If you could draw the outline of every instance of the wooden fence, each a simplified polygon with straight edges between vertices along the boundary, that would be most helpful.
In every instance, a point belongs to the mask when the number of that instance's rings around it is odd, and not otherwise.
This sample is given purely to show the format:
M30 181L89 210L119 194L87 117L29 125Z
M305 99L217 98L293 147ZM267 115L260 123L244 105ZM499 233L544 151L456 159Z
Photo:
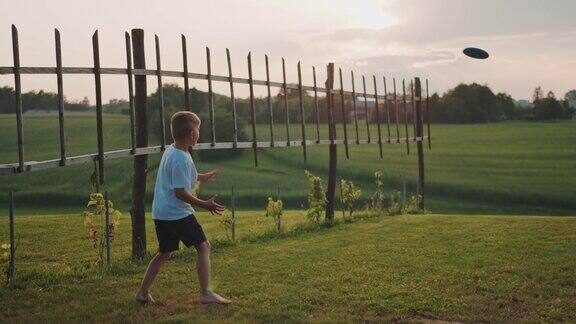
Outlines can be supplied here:
M25 67L20 65L19 43L17 27L12 26L12 38L14 66L0 68L0 75L14 75L15 111L17 128L18 162L0 165L0 174L27 172L95 161L100 162L100 177L104 176L104 161L110 159L159 153L163 151L166 145L162 86L164 77L180 78L184 80L185 108L190 110L189 91L189 79L206 80L208 87L208 106L210 114L210 143L198 143L194 150L242 148L253 148L256 166L258 162L257 148L301 146L306 160L306 147L314 145L343 144L349 158L349 144L377 144L382 157L382 144L405 143L409 154L409 142L417 142L426 139L431 148L428 96L428 80L426 80L426 97L418 95L420 89L414 89L414 81L410 79L411 96L406 96L406 82L402 79L402 93L397 93L396 79L393 79L393 91L387 92L387 78L382 79L385 95L377 94L378 79L373 75L374 93L366 93L366 78L362 76L363 91L355 91L354 71L351 71L351 91L344 90L342 70L339 69L340 89L331 89L329 94L340 96L343 128L343 139L321 139L319 128L320 120L318 105L318 93L328 93L326 87L316 86L316 67L312 68L314 85L302 85L302 66L298 62L298 83L287 83L285 63L282 59L283 82L270 81L268 56L265 57L266 67L266 80L257 80L252 77L252 57L250 52L247 57L249 75L247 79L233 76L229 50L226 51L229 76L213 75L211 71L211 56L209 48L206 48L207 74L188 72L186 38L182 34L183 71L170 71L161 69L160 40L155 35L156 69L146 69L143 61L144 53L144 43L133 39L126 31L126 68L108 68L100 66L100 53L97 30L92 37L94 67L65 67L62 62L60 33L56 28L55 33L56 67ZM59 133L60 157L56 159L37 161L26 161L25 141L23 135L24 121L22 115L21 74L55 74L57 78L57 101L59 117ZM85 74L94 75L98 142L96 153L76 156L67 156L66 150L64 116L65 112L63 74ZM130 108L131 148L104 152L102 111L101 76L106 74L127 75ZM162 137L160 145L140 147L136 142L136 130L138 122L135 111L135 100L146 100L146 98L138 98L139 93L134 94L134 84L136 79L148 76L156 76L160 100L161 130ZM286 94L284 98L286 133L287 141L274 141L274 125L270 87L281 88L285 94L291 89L299 93L301 136L298 140L293 140L290 131L290 123ZM214 111L212 82L227 82L230 87L230 97L235 128L230 142L216 142L215 135ZM250 91L250 107L252 142L238 142L237 115L235 107L234 84L248 84ZM268 98L270 141L257 141L255 122L254 86L263 86L267 88ZM378 138L372 142L369 131L370 124L367 123L368 136L365 140L358 137L358 122L356 108L358 100L365 102L364 107L368 111L368 100L375 100L376 125ZM303 94L308 91L313 92L316 138L312 140L306 138L305 112L303 102ZM355 139L350 142L344 104L346 99L353 100ZM415 106L421 102L425 105L426 135L416 135L416 129L418 120ZM400 107L404 107L404 138L400 134L399 115ZM409 136L408 125L410 117L414 128L413 136ZM394 137L391 132L395 126L396 132ZM385 122L385 135L381 129ZM131 33L138 35L138 29ZM408 116L410 109L413 116Z
M0 67L0 75L14 75L14 80L18 151L18 162L0 165L0 175L29 172L97 161L99 183L104 184L105 160L132 156L134 160L133 198L131 211L132 221L132 249L134 258L142 258L146 251L146 240L144 202L146 187L146 168L148 155L163 152L167 143L163 91L163 77L184 79L184 108L190 111L189 79L206 80L208 87L208 98L210 141L206 143L198 143L193 150L252 148L255 166L258 166L258 149L272 147L302 147L303 159L307 160L307 146L328 145L330 153L327 198L326 219L333 219L334 196L336 177L336 145L344 145L346 157L350 158L349 145L378 144L379 156L383 158L383 144L406 143L406 152L410 154L410 142L416 142L418 156L419 178L419 191L422 196L420 208L424 208L425 189L423 143L425 139L431 149L429 114L428 80L425 85L426 93L424 97L420 78L402 82L402 92L397 91L396 79L392 80L393 91L388 91L387 79L383 77L384 94L377 94L379 79L373 74L372 79L374 93L368 93L366 89L366 77L362 75L362 91L356 91L354 72L350 71L351 79L350 90L346 90L343 82L342 69L338 69L339 89L334 89L335 73L333 62L327 65L327 79L324 87L317 86L316 67L312 67L313 85L303 85L301 63L297 63L298 83L288 83L286 76L286 63L282 60L283 82L270 81L268 56L265 56L266 80L253 79L252 70L252 54L247 54L248 78L234 77L229 50L227 50L228 76L212 75L211 52L206 48L207 74L188 71L186 38L182 34L182 71L162 70L159 37L155 36L156 69L146 69L143 29L136 29L125 33L126 55L126 68L109 68L101 66L98 30L92 35L93 67L64 67L62 61L60 32L55 30L56 67L25 67L20 64L18 29L12 25L13 66ZM27 161L23 131L24 126L22 103L21 74L51 74L57 76L57 99L60 153L58 159L38 161ZM67 156L66 149L64 117L65 113L63 74L93 75L95 84L97 141L96 153L76 156ZM131 148L111 151L104 151L102 88L101 75L126 75L129 93ZM224 82L229 84L233 124L233 135L229 142L216 142L213 82ZM160 145L148 146L147 113L147 76L154 76L157 82L160 107ZM234 89L234 84L247 84L249 88L250 118L252 141L238 141L238 128ZM267 104L270 141L257 141L254 86L263 86L267 88ZM272 86L283 90L283 108L285 115L286 141L275 140L274 114L271 96ZM370 122L366 119L367 139L360 139L358 127L357 101L364 102L364 107L368 115L368 100L374 101L375 125L377 129L377 139L372 139L370 133ZM295 140L290 132L290 118L287 96L289 90L298 92L301 135ZM313 92L314 125L316 132L316 139L306 139L306 130L304 96L306 92ZM328 123L328 138L321 138L318 93L326 94L326 111ZM351 100L353 104L355 139L349 138L345 104L346 100ZM335 119L335 96L339 96L342 118L343 138L337 139ZM400 109L404 112L404 136L401 138ZM428 125L424 134L424 119ZM407 96L407 85L410 91ZM408 132L413 127L413 133Z

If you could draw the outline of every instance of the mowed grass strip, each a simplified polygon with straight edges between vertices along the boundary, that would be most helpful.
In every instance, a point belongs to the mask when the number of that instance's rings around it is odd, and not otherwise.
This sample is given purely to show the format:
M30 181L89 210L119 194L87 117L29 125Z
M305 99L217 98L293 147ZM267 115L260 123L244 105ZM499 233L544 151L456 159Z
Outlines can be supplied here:
M0 287L0 312L6 321L140 321L144 320L249 322L278 321L363 321L440 319L462 321L576 321L576 260L573 253L576 249L576 217L447 216L441 215L381 217L358 219L352 224L297 230L297 225L305 221L304 211L290 211L285 214L286 233L275 239L272 220L257 212L240 212L238 229L241 242L235 245L226 244L224 229L219 226L219 219L201 212L199 217L215 247L213 251L213 288L235 301L228 307L198 305L194 250L181 250L162 270L153 289L154 296L166 305L143 307L133 303L132 297L146 268L146 262L127 262L130 246L130 224L127 216L123 219L114 248L114 266L106 272L92 265L95 255L84 233L81 216L47 216L19 217L16 222L19 240L16 283L10 288ZM152 225L148 225L149 249L154 251L156 243ZM7 240L3 226L0 241Z
M425 152L426 177L429 196L428 209L440 213L574 215L576 190L572 181L576 176L576 146L572 145L576 134L576 124L572 121L545 123L513 122L467 125L432 125L433 149ZM247 150L242 156L219 162L196 161L200 171L219 168L222 175L218 181L203 186L202 194L209 195L218 194L225 201L229 201L230 187L234 184L240 197L239 207L245 209L260 208L268 195L274 193L279 184L287 207L299 208L305 203L307 183L303 170L308 169L326 178L328 163L327 147L308 147L308 163L302 163L302 148L261 149L259 168L255 168L251 151ZM89 180L93 165L81 165L25 174L3 176L0 185L0 203L6 202L8 189L16 190L17 208L42 214L48 207L52 209L80 207L87 198L90 190ZM388 190L402 188L402 176L406 179L408 192L416 192L417 170L416 154L406 155L405 143L384 146L384 158L380 160L377 145L350 145L350 161L345 158L343 146L339 148L338 175L351 180L362 188L366 199L373 190L373 172L378 169L383 171ZM57 114L25 115L26 160L58 159ZM71 114L66 115L67 142L69 156L96 152L96 137L95 116L89 113ZM106 161L106 180L112 199L127 209L131 202L132 159ZM129 147L129 116L104 114L105 148L111 150ZM17 162L17 157L14 115L1 115L0 120L0 163ZM151 198L159 155L152 155L149 160L148 197ZM268 125L257 125L258 140L265 141L269 139ZM282 141L286 137L283 125L277 125L275 138ZM300 125L294 124L291 130L291 139L300 139ZM315 139L315 125L307 124L307 139ZM360 123L360 138L366 139L365 125ZM326 126L321 124L322 137L326 138ZM371 127L372 139L376 139L376 127ZM338 137L342 136L342 125L338 124ZM157 139L150 137L150 144L157 144ZM351 143L355 133L350 127ZM412 153L416 146L411 143Z

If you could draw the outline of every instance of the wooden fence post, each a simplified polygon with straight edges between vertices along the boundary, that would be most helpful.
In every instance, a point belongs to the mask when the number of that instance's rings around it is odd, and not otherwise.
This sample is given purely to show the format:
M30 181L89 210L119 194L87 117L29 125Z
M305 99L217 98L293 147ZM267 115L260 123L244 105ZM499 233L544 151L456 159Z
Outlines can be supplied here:
M105 179L104 156L103 127L103 111L101 89L101 72L100 68L99 45L98 30L96 30L92 37L94 66L96 108L97 128L97 137L98 157L97 155L98 167L99 185L103 186Z
M138 155L134 157L134 172L132 194L132 206L131 210L132 228L132 257L136 259L142 259L146 253L145 207L147 155ZM135 89L134 102L136 148L148 147L147 121L146 102L147 96L146 75L136 75L134 78ZM132 37L133 60L135 69L145 69L144 30L140 29L132 29L131 33Z
M107 266L111 266L111 256L110 235L110 225L109 227L110 222L109 205L109 200L108 191L105 191L104 195L105 211L105 236L106 258L106 262Z
M66 164L66 148L64 120L64 102L63 83L62 66L61 43L60 32L55 28L55 41L56 57L57 89L57 102L59 125L59 132L60 154L60 165L63 166Z
M12 25L12 33L14 72L14 83L15 107L17 127L18 150L19 162L18 172L26 172L25 165L24 139L23 130L23 112L22 103L21 86L20 63L19 45L18 36L18 31L15 25Z
M334 63L329 63L327 67L327 79L325 84L326 88L326 99L328 119L329 133L330 144L329 145L329 169L327 193L326 220L328 224L332 224L334 219L334 202L335 194L336 176L337 154L337 149L335 141L336 140L336 136L333 111L334 107L333 92L332 94L334 83Z
M231 191L231 213L232 211L231 220L231 230L232 242L236 242L236 197L234 187L232 184Z
M425 209L425 198L426 194L425 185L424 155L423 150L423 127L422 104L422 98L421 85L420 78L415 78L415 95L418 99L416 102L416 137L418 138L417 143L418 162L419 176L419 182L418 182L420 194L422 198L420 202L420 209Z

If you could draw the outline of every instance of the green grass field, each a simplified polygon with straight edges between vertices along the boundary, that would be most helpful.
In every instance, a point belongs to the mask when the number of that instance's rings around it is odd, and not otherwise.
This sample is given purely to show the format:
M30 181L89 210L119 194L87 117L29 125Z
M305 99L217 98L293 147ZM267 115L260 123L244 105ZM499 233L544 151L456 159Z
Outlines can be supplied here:
M429 194L427 209L439 213L573 215L576 208L576 190L572 182L576 175L576 147L572 144L576 134L576 123L568 121L555 123L513 122L471 125L432 125L433 149L425 152L427 185ZM224 202L229 200L230 186L235 185L239 194L239 209L262 208L267 195L274 193L280 184L281 195L288 207L297 208L305 204L306 179L303 170L308 169L324 177L327 173L327 146L308 147L309 155L308 163L302 163L302 148L276 149L260 149L260 167L254 169L251 150L246 150L242 156L215 163L197 162L200 171L219 167L223 174L218 182L204 185L200 195L218 194ZM92 171L92 165L81 165L25 174L5 176L0 184L0 203L5 206L8 189L15 190L18 209L24 214L79 210L90 193L89 177ZM339 146L338 174L353 181L363 189L365 199L372 191L372 174L377 169L382 170L390 190L402 188L402 178L406 179L408 192L416 192L417 168L415 146L411 145L412 155L406 155L405 144L384 145L384 159L379 159L377 145L350 146L351 160L345 159L343 146ZM59 150L57 118L55 114L42 115L26 115L23 120L27 160L57 159ZM96 152L95 117L89 114L68 114L66 120L68 156ZM107 161L107 188L115 201L125 208L130 204L132 173L132 159ZM120 115L104 115L105 150L129 148L128 117ZM0 163L17 162L17 154L14 116L4 114L0 119ZM154 154L149 160L148 192L152 193L159 156ZM268 126L258 125L259 140L269 140ZM276 139L285 139L284 125L276 125ZM291 129L292 139L300 137L299 125L295 124ZM315 138L314 125L307 125L307 139ZM364 126L360 128L360 137L365 138L366 130ZM371 126L372 139L376 137L376 126ZM152 136L150 144L159 144ZM337 134L342 135L341 124Z
M546 123L511 122L481 125L433 125L433 149L426 152L429 215L380 216L358 213L354 223L343 223L340 219L332 229L308 224L304 213L307 185L304 168L325 177L327 173L327 146L309 148L308 163L302 163L302 148L260 150L260 167L254 168L250 149L240 157L216 163L197 162L200 171L218 167L222 174L218 181L201 186L200 196L218 195L222 201L229 201L229 187L234 185L239 194L238 243L231 243L219 219L201 211L198 216L213 245L213 288L234 300L229 307L205 307L198 305L194 250L180 250L161 273L152 292L165 305L142 307L131 301L148 262L130 261L130 203L132 168L130 159L107 161L107 190L124 214L113 247L113 266L108 270L95 265L96 253L85 234L81 213L90 192L91 164L2 177L0 188L0 244L7 241L6 195L10 188L16 192L16 231L18 240L16 278L11 286L0 285L0 317L7 322L71 321L122 322L158 321L289 322L316 321L426 321L431 320L499 322L522 321L576 321L576 235L575 168L576 149L573 144L576 133L574 122ZM377 146L351 146L351 160L345 159L343 146L339 147L338 176L354 180L368 198L372 192L373 171L382 169L389 190L400 189L405 178L409 194L415 191L417 168L415 154L405 155L405 143L384 146L384 159L379 159ZM27 160L58 158L57 115L24 116ZM69 156L96 152L95 119L87 114L69 114L66 119ZM120 115L105 115L105 148L109 150L129 147L128 118ZM0 163L16 162L17 152L13 116L0 116ZM275 194L279 184L284 203L293 208L284 214L284 232L277 234L272 220L263 216L266 195ZM149 158L148 192L152 192L159 155ZM151 219L147 219L148 249L154 253L157 244ZM266 125L258 127L259 140L268 140ZM314 138L314 129L309 125L307 138ZM292 135L299 134L299 125L293 125ZM279 124L277 138L285 138Z
M576 217L433 215L359 217L352 223L339 223L333 228L302 226L306 215L300 211L287 212L284 219L287 227L282 235L275 234L272 221L262 216L262 211L246 211L239 214L239 243L230 244L216 218L204 213L198 215L213 243L213 288L234 300L231 306L200 306L196 297L198 292L194 251L184 249L177 253L161 272L153 289L154 295L164 306L139 306L131 300L146 267L146 262L130 262L130 216L124 215L113 249L113 268L105 270L93 265L96 255L83 230L82 218L76 215L23 216L17 218L18 246L16 280L12 286L0 285L0 314L5 322L71 322L90 321L103 322L180 321L267 322L338 321L414 321L435 320L491 322L530 321L576 321L576 260L573 253L576 249ZM150 221L148 228L149 248L155 250L156 241ZM3 222L0 232L0 242L6 240L6 226Z

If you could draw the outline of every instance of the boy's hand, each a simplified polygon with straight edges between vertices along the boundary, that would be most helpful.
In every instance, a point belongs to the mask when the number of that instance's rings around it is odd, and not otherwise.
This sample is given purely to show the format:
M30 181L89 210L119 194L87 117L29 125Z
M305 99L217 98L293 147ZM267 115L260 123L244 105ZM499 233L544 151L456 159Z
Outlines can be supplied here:
M212 215L217 214L217 215L221 215L221 214L226 208L225 206L221 205L215 201L216 197L217 196L213 196L213 197L205 201L205 203L203 207L207 209L211 212Z
M215 169L203 174L202 174L199 176L199 180L202 182L208 182L214 180L218 177L220 173L218 169Z

